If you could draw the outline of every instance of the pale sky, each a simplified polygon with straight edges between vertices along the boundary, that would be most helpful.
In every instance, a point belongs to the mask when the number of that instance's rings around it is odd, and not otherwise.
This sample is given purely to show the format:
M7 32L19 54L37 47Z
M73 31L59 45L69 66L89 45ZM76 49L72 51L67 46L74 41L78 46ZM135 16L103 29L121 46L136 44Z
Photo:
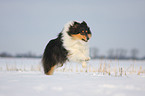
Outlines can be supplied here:
M36 55L42 54L45 47L48 41L52 39L57 37L57 35L62 29L67 22L72 20L81 21L86 21L92 32L92 37L89 43L91 47L97 47L99 50L99 54L107 54L108 49L116 49L121 48L126 49L129 53L131 49L135 48L139 50L139 56L145 56L145 0L0 0L0 52L8 52L12 54L30 52L38 54Z

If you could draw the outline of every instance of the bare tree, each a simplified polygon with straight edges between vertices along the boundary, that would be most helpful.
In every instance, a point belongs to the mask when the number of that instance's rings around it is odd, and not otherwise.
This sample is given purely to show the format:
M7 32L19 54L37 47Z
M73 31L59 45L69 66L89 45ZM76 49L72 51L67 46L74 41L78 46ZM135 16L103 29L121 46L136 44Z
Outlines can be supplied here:
M109 49L108 54L108 58L110 59L114 59L115 55L114 57L114 49Z
M126 52L126 50L121 48L122 49L115 49L117 50L111 49L108 51L108 58L111 59L125 59L126 57L127 50Z
M126 56L127 52L128 51L124 49L120 49L119 58L119 59L123 59L128 58Z
M96 47L92 47L91 49L90 47L90 55L92 59L96 59L98 57L98 53L99 51Z
M139 52L137 48L136 50L135 48L131 50L131 58L133 59L137 59L137 56Z
M0 52L0 57L14 57L12 55L6 52L2 52L1 54Z

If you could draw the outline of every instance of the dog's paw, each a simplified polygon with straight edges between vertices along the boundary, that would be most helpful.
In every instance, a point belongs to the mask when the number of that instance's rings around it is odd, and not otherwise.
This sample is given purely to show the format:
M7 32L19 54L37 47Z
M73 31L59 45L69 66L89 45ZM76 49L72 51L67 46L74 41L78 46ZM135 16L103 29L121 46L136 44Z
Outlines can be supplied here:
M90 57L86 57L84 61L89 61L90 59Z
M82 62L82 66L83 68L87 68L87 63L86 62Z
M83 61L89 61L90 59L90 57L88 57L82 56L82 57L78 59L78 60L82 62Z

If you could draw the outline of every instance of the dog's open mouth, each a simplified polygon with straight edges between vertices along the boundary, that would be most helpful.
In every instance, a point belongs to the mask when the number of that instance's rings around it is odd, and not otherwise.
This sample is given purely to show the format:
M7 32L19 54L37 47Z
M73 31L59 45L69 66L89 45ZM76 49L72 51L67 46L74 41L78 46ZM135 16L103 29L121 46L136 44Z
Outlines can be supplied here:
M82 39L83 41L88 42L88 40Z

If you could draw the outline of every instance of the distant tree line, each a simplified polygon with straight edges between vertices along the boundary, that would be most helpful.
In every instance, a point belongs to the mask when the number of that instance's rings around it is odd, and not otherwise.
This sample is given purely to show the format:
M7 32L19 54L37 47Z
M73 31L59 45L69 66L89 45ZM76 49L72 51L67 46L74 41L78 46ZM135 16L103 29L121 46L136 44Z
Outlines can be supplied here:
M141 58L138 57L139 52L137 48L136 50L135 48L129 51L129 52L125 49L119 48L121 49L109 49L106 54L107 55L99 55L99 49L95 47L91 47L93 48L90 48L90 53L91 59L132 59L141 60L145 60L145 56ZM43 55L39 55L39 56L34 54L30 52L25 53L21 54L11 55L11 54L6 52L2 52L1 54L0 52L0 57L7 57L22 58L41 58L42 56ZM127 53L131 54L128 56Z
M139 52L137 48L136 50L135 48L129 51L129 52L125 49L119 48L121 49L109 49L107 53L107 55L99 55L99 49L95 47L91 47L93 48L90 48L90 54L92 59L98 59L102 58L107 59L132 59L141 60L145 60L145 56L140 58L138 56ZM131 54L128 56L127 53Z
M41 55L37 56L37 55L30 53L32 52L18 54L14 55L10 55L12 54L6 52L2 52L1 54L0 52L0 57L8 57L21 58L41 58L42 56Z

